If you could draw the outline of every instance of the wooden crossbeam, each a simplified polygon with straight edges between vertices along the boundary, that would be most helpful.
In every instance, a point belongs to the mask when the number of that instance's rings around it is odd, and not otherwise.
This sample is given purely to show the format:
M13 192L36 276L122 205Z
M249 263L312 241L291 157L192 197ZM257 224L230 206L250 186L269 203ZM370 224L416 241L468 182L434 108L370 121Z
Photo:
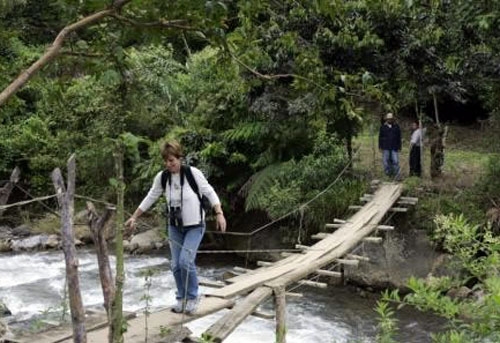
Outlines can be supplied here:
M408 204L415 205L417 202L418 204L418 198L414 197L408 197L400 196L397 201L401 201L406 203ZM366 194L366 193L360 198L363 199L367 199L372 200L374 196L373 194Z
M400 207L392 207L387 211L392 212L407 212L408 210L408 208ZM353 210L359 210L363 208L363 206L359 205L352 205L348 207L350 208L348 209Z
M368 262L371 260L368 257L354 254L348 254L346 257L350 259L362 261Z
M357 267L359 264L359 260L348 259L344 259L340 258L336 260L339 263L346 265L353 266Z
M412 201L404 200L400 198L400 200L396 201L396 204L399 205L407 205L412 206L416 205L416 202ZM358 199L362 202L367 202L371 201L371 198L368 198L363 196Z
M299 280L297 283L301 285L303 285L318 288L323 288L321 289L327 288L328 285L326 283L318 282L307 280Z
M203 286L215 288L221 288L225 286L227 285L225 283L220 281L216 281L205 279L199 279L199 284Z
M233 269L235 271L241 273L246 273L254 270L250 269L244 268L238 266L234 266Z
M381 230L393 230L394 228L394 226L384 225L378 225L377 224L376 229ZM343 226L345 224L330 223L332 224L326 224L325 227L332 228L339 228Z
M365 237L363 240L364 242L375 243L379 244L382 243L383 239L382 237Z
M257 265L262 267L266 267L274 265L273 264L273 262L263 261L257 261Z
M364 242L375 243L380 243L384 240L383 239L382 237L366 237L362 239ZM326 238L331 234L322 232L312 235L311 234L311 239L317 240L321 240Z
M342 277L342 273L337 271L333 271L320 269L315 272L319 275L323 276L338 277Z
M376 228L377 230L388 231L394 230L394 226L386 225L380 225L376 226Z

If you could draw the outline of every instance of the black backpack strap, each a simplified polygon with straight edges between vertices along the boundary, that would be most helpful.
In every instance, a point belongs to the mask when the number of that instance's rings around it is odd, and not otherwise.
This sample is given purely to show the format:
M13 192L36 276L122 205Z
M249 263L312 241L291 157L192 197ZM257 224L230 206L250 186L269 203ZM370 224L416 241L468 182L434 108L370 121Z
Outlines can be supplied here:
M197 196L199 201L200 207L200 220L202 220L203 216L203 202L202 197L199 191L199 188L196 181L193 176L192 171L190 166L183 166L184 168L184 173L189 184L191 188Z
M164 191L166 188L167 181L168 182L170 182L171 176L170 172L168 170L164 170L162 173L161 178L161 185Z
M200 201L200 205L201 204L201 200L202 198L199 192L199 189L195 179L192 173L191 167L189 166L183 166L184 170L184 173L189 184L191 188L197 195Z

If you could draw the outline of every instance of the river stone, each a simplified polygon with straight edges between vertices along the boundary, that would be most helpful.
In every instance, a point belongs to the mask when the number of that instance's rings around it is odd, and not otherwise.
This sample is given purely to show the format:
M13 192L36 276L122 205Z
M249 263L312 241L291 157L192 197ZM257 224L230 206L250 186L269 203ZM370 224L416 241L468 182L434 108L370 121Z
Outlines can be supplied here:
M47 248L53 249L58 248L61 244L58 236L54 234L50 235L49 235L46 242L44 247Z
M0 240L6 240L12 238L12 228L11 228L7 226L0 226Z
M0 253L6 252L10 252L12 250L11 243L11 239L3 239L5 240L0 240Z
M31 235L32 231L31 227L26 224L22 224L22 225L16 227L12 230L12 234L16 237L21 237L19 238L26 237L27 237Z
M8 308L5 303L1 300L0 301L0 317L3 317L12 315L11 311Z
M157 243L162 243L165 239L163 234L163 230L159 228L153 228L153 229L140 233L132 237L129 244L126 245L127 249L126 251L139 254L146 253L156 249Z
M12 250L17 251L27 251L38 250L46 247L48 243L53 244L54 239L50 237L53 236L58 237L55 235L38 235L32 236L24 239L16 240L12 240Z
M448 296L453 299L458 299L463 300L467 298L472 294L472 290L465 286L462 286L458 288L454 288L450 289L447 293L447 297Z

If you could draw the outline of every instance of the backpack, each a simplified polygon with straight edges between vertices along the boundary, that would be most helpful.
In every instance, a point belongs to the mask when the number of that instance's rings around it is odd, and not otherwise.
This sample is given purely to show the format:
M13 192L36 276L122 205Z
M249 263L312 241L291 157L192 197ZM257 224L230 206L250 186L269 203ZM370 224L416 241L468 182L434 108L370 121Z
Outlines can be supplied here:
M191 167L186 165L182 165L180 172L181 188L184 184L184 176L185 176L191 188L198 197L200 204L200 215L202 208L207 214L212 210L212 206L208 198L204 195L200 195L199 188L194 177L192 173ZM164 191L166 188L167 182L170 182L171 174L168 170L163 170L161 177L161 184Z

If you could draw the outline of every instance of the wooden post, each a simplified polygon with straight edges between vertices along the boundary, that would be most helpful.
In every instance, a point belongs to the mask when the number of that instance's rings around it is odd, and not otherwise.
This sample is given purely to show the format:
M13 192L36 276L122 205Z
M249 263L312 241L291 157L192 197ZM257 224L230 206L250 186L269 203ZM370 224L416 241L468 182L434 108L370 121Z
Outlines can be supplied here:
M125 188L123 180L123 146L119 142L114 155L115 161L115 168L118 180L117 193L117 206L116 230L115 239L116 245L115 249L116 253L116 284L115 295L112 304L112 318L109 335L109 341L115 343L121 343L124 341L123 334L125 327L123 321L123 287L125 279L124 269L123 248L124 214L124 188Z
M116 208L107 207L103 216L99 217L92 202L90 201L86 203L88 214L88 221L96 250L97 256L100 279L104 298L104 306L110 322L111 303L114 298L115 292L115 286L109 260L109 256L106 238L105 235L105 229L106 225L111 218Z
M273 289L274 293L275 306L276 316L276 343L286 343L286 305L285 286L280 286Z
M52 173L52 178L61 212L62 234L62 246L65 257L66 269L66 274L70 306L73 328L73 339L75 343L86 343L87 339L85 325L85 313L82 301L79 282L78 267L78 262L74 243L73 220L73 215L74 209L73 204L75 188L75 180L76 170L75 155L73 154L69 159L67 164L68 172L68 184L66 189L60 169L56 168Z
M0 207L6 204L11 193L15 185L19 180L20 171L18 167L15 167L11 174L10 179L1 189L0 187ZM3 215L4 209L0 208L0 217Z

